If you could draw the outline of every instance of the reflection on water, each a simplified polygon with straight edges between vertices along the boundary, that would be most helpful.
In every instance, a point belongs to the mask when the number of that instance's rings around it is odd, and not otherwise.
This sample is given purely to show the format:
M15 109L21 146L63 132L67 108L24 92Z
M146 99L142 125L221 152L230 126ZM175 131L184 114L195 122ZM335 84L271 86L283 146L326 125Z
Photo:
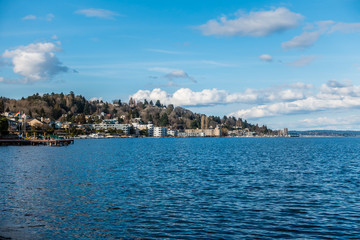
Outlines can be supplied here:
M357 238L360 234L360 147L358 138L189 138L185 139L100 139L78 140L74 145L59 148L40 146L0 147L0 170L0 236L17 239L110 238L181 238L194 239L223 238L227 239L250 238Z

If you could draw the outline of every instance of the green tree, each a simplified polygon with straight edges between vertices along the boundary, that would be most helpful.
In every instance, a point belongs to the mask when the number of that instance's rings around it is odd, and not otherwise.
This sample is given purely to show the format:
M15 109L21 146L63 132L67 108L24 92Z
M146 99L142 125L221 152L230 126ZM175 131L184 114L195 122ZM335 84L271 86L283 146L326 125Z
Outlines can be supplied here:
M196 119L192 121L190 127L193 129L200 128L201 127L201 123L200 123L199 119Z
M160 102L160 100L157 100L155 104L155 106L160 107L162 106Z
M107 102L104 104L103 112L106 114L110 113L109 112L109 106Z
M168 116L165 112L161 117L160 120L159 125L165 127L169 125L169 121Z
M0 113L3 113L5 109L4 103L2 99L0 99Z
M4 135L8 134L8 127L9 127L7 118L5 117L0 117L0 135Z
M51 112L51 118L55 120L59 119L62 115L62 110L58 107L56 107L52 109Z
M45 112L44 108L41 108L40 112L40 116L43 117L45 117Z

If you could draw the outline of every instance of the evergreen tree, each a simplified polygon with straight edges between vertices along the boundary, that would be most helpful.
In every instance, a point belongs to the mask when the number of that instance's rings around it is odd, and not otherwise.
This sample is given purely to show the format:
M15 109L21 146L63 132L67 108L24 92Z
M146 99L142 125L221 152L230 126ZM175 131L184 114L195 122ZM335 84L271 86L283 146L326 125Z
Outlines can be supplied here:
M159 125L165 127L169 125L169 121L168 116L165 112L161 117L159 123Z
M8 121L6 117L0 117L0 135L4 135L8 134Z

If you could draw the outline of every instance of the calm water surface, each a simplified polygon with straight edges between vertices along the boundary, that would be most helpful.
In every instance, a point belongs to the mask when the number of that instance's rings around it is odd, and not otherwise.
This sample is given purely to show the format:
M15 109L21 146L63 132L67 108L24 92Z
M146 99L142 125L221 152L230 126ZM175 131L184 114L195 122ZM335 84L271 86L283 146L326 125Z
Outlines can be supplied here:
M0 236L15 239L130 239L134 238L153 239L241 239L269 239L273 238L290 239L360 239L360 138L179 138L175 139L98 139L78 140L68 147L22 146L0 147Z

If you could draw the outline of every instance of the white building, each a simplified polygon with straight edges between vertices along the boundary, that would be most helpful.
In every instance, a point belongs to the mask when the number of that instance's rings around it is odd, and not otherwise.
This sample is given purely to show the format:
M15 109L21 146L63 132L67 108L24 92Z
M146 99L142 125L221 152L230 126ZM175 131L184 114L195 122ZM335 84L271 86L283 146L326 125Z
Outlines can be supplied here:
M177 130L173 130L169 129L168 131L167 129L167 136L169 136L176 137L177 135Z
M149 123L147 124L148 136L150 137L154 136L154 128L153 124Z
M85 127L88 127L93 130L104 130L111 129L122 130L125 134L129 134L130 132L130 124L84 124Z
M153 134L154 137L163 137L167 136L167 128L165 127L154 127Z

